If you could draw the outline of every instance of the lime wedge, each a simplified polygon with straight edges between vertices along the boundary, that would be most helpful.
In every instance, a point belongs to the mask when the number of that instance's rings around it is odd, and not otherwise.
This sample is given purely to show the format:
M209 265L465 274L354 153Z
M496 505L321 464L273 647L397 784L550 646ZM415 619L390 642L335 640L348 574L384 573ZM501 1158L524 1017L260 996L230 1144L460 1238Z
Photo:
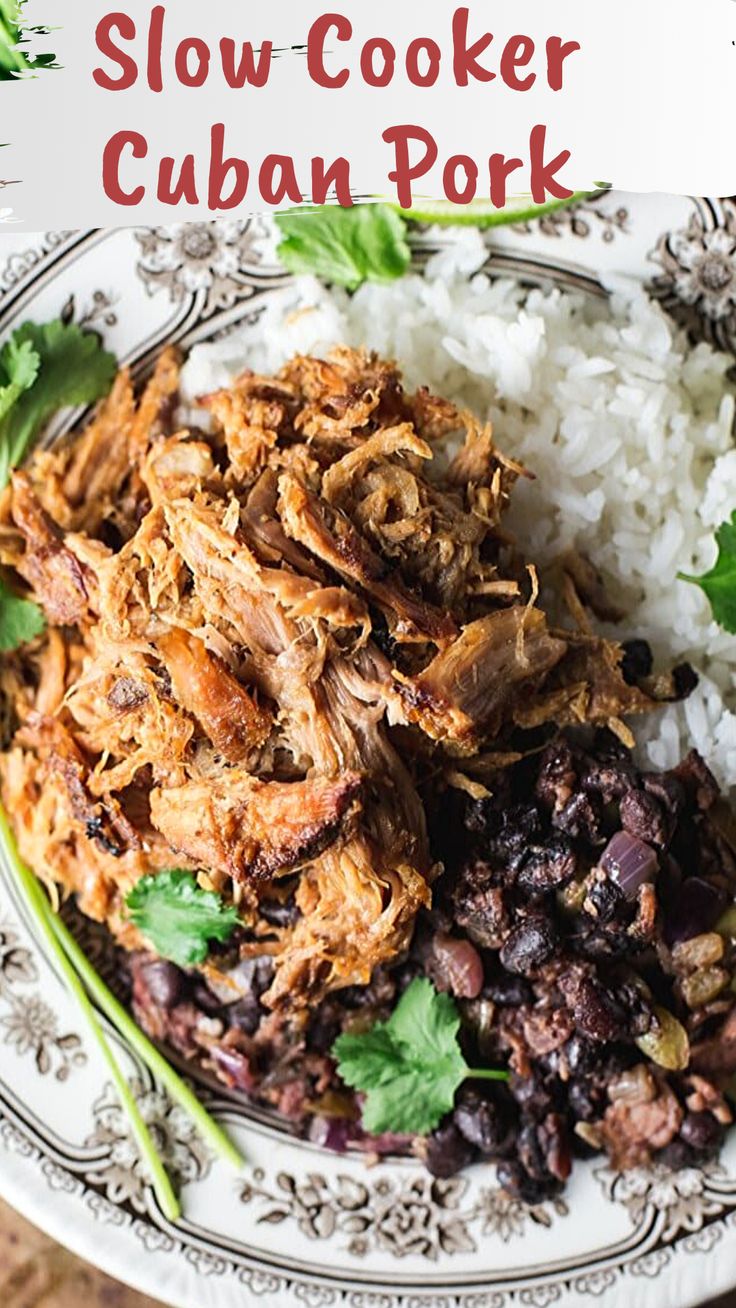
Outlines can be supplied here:
M592 191L576 191L567 199L550 201L536 205L529 196L512 197L503 209L496 208L489 200L472 201L467 205L457 205L445 200L433 201L421 199L410 209L402 209L394 206L404 218L415 222L435 224L443 226L472 226L487 228L513 223L523 223L567 207L598 194L606 187Z

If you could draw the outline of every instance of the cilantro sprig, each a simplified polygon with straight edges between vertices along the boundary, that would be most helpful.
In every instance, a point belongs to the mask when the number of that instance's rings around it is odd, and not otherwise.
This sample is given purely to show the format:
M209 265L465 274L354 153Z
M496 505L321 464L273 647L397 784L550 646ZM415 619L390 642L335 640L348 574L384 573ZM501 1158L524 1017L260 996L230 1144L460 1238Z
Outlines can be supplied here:
M386 204L359 204L350 208L328 205L288 210L275 215L275 221L283 237L277 251L281 261L288 270L296 274L309 273L328 282L354 290L364 281L389 282L402 276L410 265L411 253L406 237L406 226L399 214Z
M508 1080L508 1073L495 1069L470 1069L459 1046L460 1016L452 997L436 990L427 978L417 978L409 985L387 1023L376 1023L368 1032L357 1034L345 1033L338 1038L333 1049L340 1075L347 1086L367 1094L362 1111L363 1126L372 1133L392 1132L422 1135L429 1134L452 1107L457 1089L467 1079Z
M6 484L11 469L19 464L35 438L52 415L62 407L92 404L110 390L117 366L115 357L103 349L97 336L72 323L65 323L58 319L42 325L27 322L15 331L0 353L0 489Z
M31 641L44 630L45 622L43 612L35 602L22 598L14 593L0 577L0 652L11 651Z
M526 223L545 214L588 198L594 192L576 192L564 200L535 205L529 196L511 200L500 210L490 202L479 200L466 205L458 205L445 201L421 202L406 211L386 202L361 203L346 208L335 204L299 207L275 214L275 223L283 236L276 252L284 267L296 274L310 274L329 283L355 290L365 281L390 282L405 274L411 265L411 250L408 239L410 222L451 226L458 225L485 228L514 223Z
M182 869L170 869L140 879L125 898L129 917L160 956L186 968L205 962L211 941L228 941L239 920L236 907L226 905L217 893L200 889L192 872Z
M95 402L109 391L117 366L115 357L103 350L98 337L76 325L55 320L42 325L27 322L16 330L0 351L0 490L6 485L12 468L18 465L49 418L62 407ZM20 597L0 578L0 651L10 651L31 640L43 630L44 620L40 608L31 600Z
M714 619L729 633L736 634L736 510L730 520L725 522L716 530L715 539L718 549L717 561L708 572L698 577L683 573L678 573L679 579L699 586L705 593L710 603Z

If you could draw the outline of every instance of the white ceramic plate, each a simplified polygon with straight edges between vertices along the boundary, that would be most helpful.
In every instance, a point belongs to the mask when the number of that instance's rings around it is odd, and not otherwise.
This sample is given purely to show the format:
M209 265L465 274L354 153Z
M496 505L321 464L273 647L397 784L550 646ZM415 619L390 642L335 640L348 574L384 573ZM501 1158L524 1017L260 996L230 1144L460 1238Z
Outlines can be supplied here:
M615 1175L601 1161L578 1166L564 1199L528 1210L498 1190L492 1168L478 1167L450 1181L435 1181L411 1161L390 1161L369 1169L361 1157L331 1155L298 1140L238 1102L204 1088L212 1107L237 1137L250 1166L240 1178L213 1161L128 1050L119 1050L147 1118L158 1126L166 1157L181 1182L185 1216L174 1228L159 1213L97 1053L86 1039L73 1001L41 946L6 871L0 866L0 1191L16 1208L85 1258L154 1296L185 1308L505 1308L513 1304L565 1307L595 1299L604 1308L684 1307L736 1285L736 1134L718 1166L669 1174L660 1169ZM192 344L256 315L285 275L269 263L263 221L1 238L0 243L0 333L29 317L42 321L63 311L98 329L120 358L144 368L164 341ZM736 208L731 203L609 195L526 228L494 232L489 269L585 287L600 294L600 275L622 270L651 282L669 308L730 349L736 340Z

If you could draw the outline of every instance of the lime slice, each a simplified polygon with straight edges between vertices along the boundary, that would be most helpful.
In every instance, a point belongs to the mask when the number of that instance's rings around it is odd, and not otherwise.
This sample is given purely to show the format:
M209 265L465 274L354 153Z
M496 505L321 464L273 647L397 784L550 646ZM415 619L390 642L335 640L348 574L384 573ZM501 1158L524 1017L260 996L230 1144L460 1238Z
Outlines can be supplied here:
M443 226L472 226L487 228L513 223L523 223L567 207L598 194L603 188L592 191L576 191L567 199L550 201L536 205L529 196L512 197L503 209L496 208L489 200L472 201L467 205L457 205L447 201L420 200L410 209L403 209L393 206L404 218L415 222L436 224Z

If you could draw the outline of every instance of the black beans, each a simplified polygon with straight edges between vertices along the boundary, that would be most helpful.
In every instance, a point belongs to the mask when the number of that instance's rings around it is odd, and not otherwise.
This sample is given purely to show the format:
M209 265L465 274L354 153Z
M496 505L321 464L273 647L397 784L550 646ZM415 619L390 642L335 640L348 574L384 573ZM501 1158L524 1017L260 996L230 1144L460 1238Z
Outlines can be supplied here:
M677 699L686 699L696 688L699 681L698 675L689 663L684 663L672 668L672 677L674 694Z
M259 913L269 924L277 928L283 928L295 925L301 917L301 912L292 899L286 902L268 901L261 901L259 905Z
M577 785L577 762L571 746L562 738L558 738L543 754L536 783L536 793L541 802L552 811L562 808L569 800Z
M603 760L589 762L581 778L581 784L584 790L599 793L604 805L621 798L635 783L635 773L631 763Z
M653 668L653 657L651 648L648 642L642 639L633 639L622 643L623 657L620 667L622 675L627 684L634 685L641 679L651 675Z
M564 1047L565 1058L571 1075L575 1075L588 1072L599 1066L599 1051L594 1044L577 1033L571 1037Z
M678 1137L656 1155L657 1161L674 1170L704 1166L717 1155L723 1143L724 1129L709 1112L688 1113L685 1117Z
M218 998L209 988L204 981L198 981L194 987L192 997L195 1004L201 1011L208 1016L215 1016L219 1014L222 1004Z
M659 801L650 793L643 789L631 789L622 797L620 805L620 820L625 831L646 843L661 846L666 845L668 833L668 824Z
M183 996L186 979L184 974L172 963L162 960L155 960L144 964L141 969L144 982L153 1003L165 1009L172 1009Z
M228 1022L247 1035L253 1035L256 1031L265 1012L256 996L251 994L244 997L228 1008L227 1013Z
M534 897L565 885L575 877L578 864L577 856L571 842L564 834L556 832L551 834L544 845L534 846L530 849L518 873L517 886L528 895Z
M451 1119L439 1127L428 1137L425 1158L425 1164L432 1175L441 1179L449 1178L473 1162L476 1156L476 1149L461 1133Z
M508 971L522 975L529 975L552 957L555 952L557 941L556 931L551 920L540 916L528 918L510 933L500 953L501 962Z
M507 973L501 973L487 982L483 991L483 996L488 998L498 1005L517 1006L531 1003L533 999L533 992L529 984L521 976L517 976Z
M512 1071L509 1080L509 1089L514 1099L526 1116L540 1120L555 1107L554 1097L550 1088L540 1070L534 1069L530 1075L522 1076Z
M714 777L704 760L696 750L691 750L683 761L675 768L675 773L693 797L699 809L705 811L713 806L719 795L719 789Z
M560 1182L550 1176L532 1177L519 1162L504 1160L498 1165L498 1179L500 1184L509 1195L528 1205L535 1206L558 1194L561 1188Z
M642 787L649 793L656 797L665 811L669 813L671 819L676 820L685 803L685 792L681 781L671 773L660 774L652 773L643 773L641 779Z
M498 869L504 867L513 872L525 855L528 848L541 834L540 814L535 804L517 804L497 814L495 825L490 829L483 847L488 857Z
M521 762L494 775L489 797L474 802L457 792L436 819L431 854L447 868L435 884L433 908L420 913L412 942L401 961L377 967L369 984L337 991L305 1013L289 1012L276 1020L262 1000L274 972L271 958L233 962L250 937L245 933L216 964L237 984L235 1003L214 979L136 957L134 1000L147 1029L191 1057L203 1054L225 1082L285 1111L306 1132L311 1104L351 1093L338 1079L331 1051L341 1030L363 1031L388 1018L413 978L427 975L456 994L462 1025L459 1038L468 1066L507 1068L507 1085L470 1078L459 1088L453 1110L422 1144L431 1175L448 1178L478 1158L497 1163L500 1182L512 1197L534 1205L559 1193L570 1171L572 1152L594 1151L604 1117L612 1153L633 1143L638 1161L647 1145L625 1138L631 1127L620 1099L640 1100L657 1124L655 1160L680 1167L701 1165L717 1153L725 1131L710 1111L687 1111L685 1102L718 1105L718 1087L698 1063L702 1094L692 1099L685 1074L655 1065L645 1051L658 1007L685 1026L693 1051L716 1045L731 1017L732 993L722 990L715 1005L688 1012L672 959L673 944L712 930L736 882L736 863L721 831L714 782L700 756L692 753L675 772L642 774L622 742L604 730L591 737L557 737L541 756L531 748ZM323 1117L313 1138L343 1149L351 1132L369 1147L355 1103L355 1119L326 1131ZM631 681L650 675L652 654L643 642L631 642L624 652L624 671ZM294 906L273 900L261 905L261 915L277 928L294 922ZM641 867L625 861L636 850L646 856ZM576 1136L576 1123L592 1128Z
M627 980L616 986L614 993L615 1002L625 1016L626 1028L628 1035L635 1038L645 1034L651 1029L653 1018L652 999L631 981Z
M552 821L556 827L574 838L581 838L591 845L597 845L604 842L605 836L603 832L601 807L595 796L578 790L561 810L553 815Z
M580 976L563 991L568 1002L578 1031L592 1041L604 1043L616 1040L627 1032L626 1014L599 982L591 976Z
M665 916L665 938L670 945L686 940L710 930L717 920L725 906L726 896L722 889L699 877L686 877L673 901L668 907Z
M504 1148L509 1136L509 1120L498 1105L483 1098L475 1091L465 1089L454 1112L454 1123L461 1135L484 1155L489 1156L495 1155Z
M609 875L593 882L588 891L586 906L590 905L590 911L597 924L606 925L619 920L625 926L631 918L631 907L623 891L616 881Z
M458 925L463 928L474 943L486 949L498 949L502 943L509 926L509 918L502 889L488 884L468 882L464 879L457 887L454 895L455 919Z
M602 1117L607 1105L607 1097L605 1091L583 1079L569 1082L568 1091L568 1099L569 1105L576 1119L586 1122L592 1122Z
M718 1150L721 1144L723 1136L723 1128L710 1112L689 1112L685 1117L680 1130L680 1138L698 1154L704 1159L710 1156Z

